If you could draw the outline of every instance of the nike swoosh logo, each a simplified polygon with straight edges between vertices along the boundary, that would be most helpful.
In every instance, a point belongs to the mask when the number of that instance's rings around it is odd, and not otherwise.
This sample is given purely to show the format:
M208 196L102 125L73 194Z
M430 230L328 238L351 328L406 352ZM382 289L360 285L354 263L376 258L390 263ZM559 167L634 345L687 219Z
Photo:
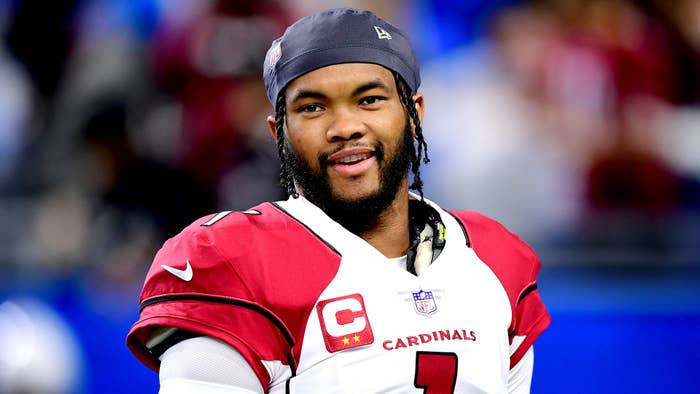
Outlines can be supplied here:
M161 265L162 268L179 278L185 281L190 282L193 277L193 271L189 260L186 261L186 266L184 270L179 269L166 265Z

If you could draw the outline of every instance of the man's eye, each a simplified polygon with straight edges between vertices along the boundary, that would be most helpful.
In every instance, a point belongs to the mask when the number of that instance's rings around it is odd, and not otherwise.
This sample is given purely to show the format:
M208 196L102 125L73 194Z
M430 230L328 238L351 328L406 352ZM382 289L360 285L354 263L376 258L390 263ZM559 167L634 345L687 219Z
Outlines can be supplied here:
M368 96L366 97L365 97L361 100L361 104L370 105L378 102L382 100L383 98L379 96Z
M303 106L301 109L302 112L317 112L321 110L322 108L320 105L316 104L310 104Z

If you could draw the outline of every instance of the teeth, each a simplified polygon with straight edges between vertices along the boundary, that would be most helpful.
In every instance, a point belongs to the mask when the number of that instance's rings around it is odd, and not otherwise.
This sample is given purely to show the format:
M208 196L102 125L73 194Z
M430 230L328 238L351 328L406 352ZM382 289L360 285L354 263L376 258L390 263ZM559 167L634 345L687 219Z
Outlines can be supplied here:
M353 155L345 157L342 158L337 160L337 163L346 164L355 162L369 158L370 154L360 154L356 155Z

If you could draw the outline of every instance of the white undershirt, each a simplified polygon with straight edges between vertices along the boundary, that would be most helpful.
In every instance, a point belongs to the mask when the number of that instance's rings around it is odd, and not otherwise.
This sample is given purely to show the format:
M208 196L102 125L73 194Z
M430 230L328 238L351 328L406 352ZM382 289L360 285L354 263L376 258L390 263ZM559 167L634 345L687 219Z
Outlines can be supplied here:
M403 255L403 256L393 258L389 258L387 259L387 263L391 265L395 265L398 268L403 270L407 270L407 255Z
M265 393L256 374L240 353L232 347L225 343L213 338L204 336L185 340L173 345L160 356L161 363L159 375L160 383L160 394L242 394Z
M223 342L210 337L198 337L185 340L174 345L164 352L162 356L159 376L160 382L160 389L159 394L264 394L264 390L252 368L237 350ZM514 366L509 372L508 379L508 394L526 394L530 392L531 379L534 365L534 349L530 347L519 363Z

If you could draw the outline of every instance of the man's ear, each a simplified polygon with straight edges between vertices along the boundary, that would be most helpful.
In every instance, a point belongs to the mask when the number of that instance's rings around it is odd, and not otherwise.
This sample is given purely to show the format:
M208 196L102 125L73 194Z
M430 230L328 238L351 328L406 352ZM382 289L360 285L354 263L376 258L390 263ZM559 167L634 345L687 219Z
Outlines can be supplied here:
M421 93L417 93L412 97L413 99L415 108L421 125L421 127L423 123L424 111L424 97ZM414 130L414 137L415 135L415 128Z
M267 123L270 134L275 142L277 141L277 134L275 117L271 115L269 115L266 120L267 120Z

